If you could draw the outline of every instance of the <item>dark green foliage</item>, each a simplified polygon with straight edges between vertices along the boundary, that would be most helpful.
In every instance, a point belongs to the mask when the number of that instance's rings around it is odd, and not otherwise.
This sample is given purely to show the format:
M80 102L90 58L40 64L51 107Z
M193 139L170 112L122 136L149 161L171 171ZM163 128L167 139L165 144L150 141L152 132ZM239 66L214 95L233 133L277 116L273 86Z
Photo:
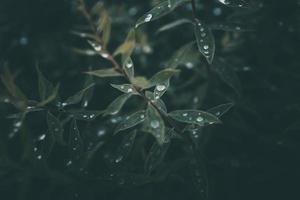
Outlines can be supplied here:
M235 0L151 0L147 1L135 0L82 0L24 1L2 0L0 4L0 169L0 200L11 200L59 199L106 200L149 199L198 200L299 199L298 191L300 110L299 84L300 76L298 51L300 30L299 1Z

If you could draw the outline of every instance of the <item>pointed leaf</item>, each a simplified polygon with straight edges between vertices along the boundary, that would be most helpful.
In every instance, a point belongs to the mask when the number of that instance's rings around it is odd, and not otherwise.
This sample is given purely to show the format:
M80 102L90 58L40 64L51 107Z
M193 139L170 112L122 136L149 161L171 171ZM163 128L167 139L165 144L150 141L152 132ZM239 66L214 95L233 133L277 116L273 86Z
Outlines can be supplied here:
M215 52L215 40L213 35L209 27L208 27L203 23L198 20L195 21L195 26L194 31L197 42L199 52L207 59L208 63L210 63L211 64L213 60Z
M192 61L198 62L199 59L198 55L198 50L196 55L195 52L196 52L194 49L195 42L193 41L194 42L190 42L181 47L176 51L168 62L168 66L169 66L173 68L177 68L179 65L184 64L191 63L191 64L195 63Z
M145 125L143 129L147 132L151 133L156 139L159 144L161 145L164 143L165 139L165 126L164 122L162 118L158 112L152 105L148 105L147 113L147 117L144 123L144 125Z
M115 133L119 133L117 132L128 129L133 127L141 123L145 120L146 116L144 109L143 111L139 111L135 113L128 116L123 120L118 125L115 131Z
M100 78L107 77L114 77L123 76L113 68L109 68L111 69L101 69L93 71L85 72L88 74L93 76L102 77Z
M217 117L210 113L202 111L196 110L176 110L178 111L173 111L169 113L169 116L176 120L180 122L194 124L196 124L200 126L204 126L208 124L212 124L221 123L221 122Z
M167 109L165 103L160 99L158 99L154 97L154 93L147 91L146 90L145 94L147 98L151 100L152 104L153 102L161 112L166 113L167 111Z
M119 113L119 112L122 108L125 103L132 95L133 94L124 94L120 96L115 99L106 109L104 115L114 115L118 113Z
M74 95L68 98L67 99L63 104L63 106L65 106L75 104L80 103L84 95L89 89L95 85L93 82L92 84L91 84Z
M116 50L113 55L116 56L120 54L122 54L126 60L130 55L131 55L133 50L134 50L135 44L135 30L133 29L131 29L128 34L126 39L125 39L124 43L119 46Z
M149 80L150 84L150 86L154 86L159 84L164 83L173 76L179 73L181 71L179 70L178 70L170 68L167 68L157 73Z
M231 109L234 105L233 103L225 103L227 104L222 104L209 109L209 110L206 111L210 113L211 113L216 116L219 117L223 116L223 115Z
M115 84L111 84L112 87L117 89L122 92L130 94L138 94L136 90L133 86L134 85L128 84L117 85Z
M47 114L47 121L49 132L49 134L53 135L55 139L55 141L62 145L64 145L65 144L63 135L64 131L63 127L61 123L58 118L57 118L52 114L49 111Z

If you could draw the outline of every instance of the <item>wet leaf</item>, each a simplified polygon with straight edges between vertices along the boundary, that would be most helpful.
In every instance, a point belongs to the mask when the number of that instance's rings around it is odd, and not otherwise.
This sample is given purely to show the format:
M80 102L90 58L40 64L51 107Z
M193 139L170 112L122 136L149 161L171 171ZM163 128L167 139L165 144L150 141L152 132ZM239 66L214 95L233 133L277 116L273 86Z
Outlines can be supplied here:
M74 95L68 98L67 99L63 104L63 106L71 105L73 104L77 104L81 102L82 98L83 98L85 93L96 84L93 83L91 84L85 88L78 92Z
M248 27L245 27L244 25L236 23L231 23L225 22L227 23L214 23L209 25L209 27L213 30L217 30L228 31L239 32L252 31L254 30Z
M128 58L123 62L123 69L128 77L130 78L128 79L133 79L134 77L134 65L132 59L130 57L126 57Z
M150 133L156 138L157 142L161 145L164 143L165 139L165 126L164 122L162 118L158 112L152 105L148 105L146 116L146 121L145 119L143 130Z
M123 76L113 68L108 68L110 69L101 69L93 71L86 72L86 74L88 74L94 76L103 78L106 77L114 77Z
M154 97L154 93L147 91L146 90L145 94L147 98L151 100L152 104L153 102L161 112L166 113L167 111L166 105L165 104L161 99L157 99Z
M159 99L167 90L169 86L169 79L164 82L160 84L156 85L154 92L154 97L155 99Z
M214 124L221 123L221 121L214 115L210 113L202 111L196 110L176 110L178 111L173 111L169 113L169 116L173 118L174 120L185 123L196 124L200 126L204 126L210 124Z
M58 118L57 118L52 114L49 111L47 114L47 121L49 133L50 134L54 136L56 143L57 141L60 145L64 145L65 143L63 134L64 132L63 126L62 125Z
M122 120L118 125L115 131L115 133L119 133L117 132L128 129L133 127L141 123L145 120L146 116L145 111L143 110L141 111L139 111L130 115L129 115Z
M240 8L255 9L259 7L259 6L252 2L248 0L217 0L221 3L229 7Z
M71 31L70 33L72 34L80 37L83 38L95 40L97 39L95 36L95 35L89 33L76 31Z
M165 142L161 144L154 142L148 154L145 162L145 166L144 166L146 174L149 174L159 166L163 161L168 149L169 149L170 143L171 142Z
M184 3L190 2L192 0L168 0L168 5L170 8L174 8Z
M72 111L68 111L73 118L77 120L90 121L94 120L95 119L103 113L103 111L99 111L83 110L70 110Z
M115 84L111 84L112 87L115 88L124 93L133 94L138 94L138 93L134 87L132 86L134 85L128 84L117 85Z
M71 159L76 159L80 157L84 151L83 141L82 140L78 129L76 119L72 120L70 128L69 139L68 144L69 152Z
M90 45L95 51L95 52L100 53L102 52L103 48L101 44L95 41L88 40L88 42Z
M106 109L104 113L104 115L114 115L118 113L119 113L119 112L122 108L125 103L132 95L133 94L124 94L120 96L115 99Z
M198 19L197 21L196 19L194 27L195 25L194 31L197 42L198 49L199 51L206 59L210 65L213 61L215 52L215 40L213 35L209 27L204 24L204 23L199 21Z
M206 111L210 113L211 113L216 116L219 117L223 116L223 115L231 109L234 105L234 103L225 103L227 104L222 104L209 109L209 110Z
M168 80L173 76L179 73L181 71L179 70L178 70L170 68L167 68L155 74L149 81L149 87L157 85L164 83Z
M138 77L135 77L131 80L132 84L142 89L145 89L150 87L150 83L145 77L141 76L136 76Z
M88 106L89 102L92 98L94 94L94 87L92 87L88 89L84 94L82 98L82 101L81 106L85 108L86 107ZM84 88L92 84L94 84L94 77L92 76L87 76L84 84Z

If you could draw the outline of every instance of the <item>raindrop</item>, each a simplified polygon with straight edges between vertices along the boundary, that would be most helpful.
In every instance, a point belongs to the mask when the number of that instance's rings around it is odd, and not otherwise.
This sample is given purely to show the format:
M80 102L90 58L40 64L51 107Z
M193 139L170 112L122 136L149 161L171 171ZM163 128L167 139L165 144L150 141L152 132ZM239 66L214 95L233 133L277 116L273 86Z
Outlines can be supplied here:
M42 159L42 155L39 155L38 154L37 159L41 160L39 159Z
M100 129L99 131L98 129L97 136L100 137L101 137L105 135L106 131L104 129Z
M88 101L84 101L83 106L83 107L87 107L88 105Z
M165 90L166 88L166 86L164 85L157 85L156 88L159 92L161 92Z
M151 121L150 126L155 129L158 128L159 128L160 124L159 125L159 121L155 120L153 121Z
M183 113L182 116L186 117L188 114L189 113Z
M186 66L188 69L192 69L194 66L195 65L191 62L187 62L186 65Z
M91 114L90 117L91 119L95 117L95 114Z
M39 136L38 139L40 141L45 139L47 137L45 136L47 135L43 134Z
M20 121L16 122L15 122L14 126L16 127L20 127L22 124L22 122Z
M210 48L209 47L208 45L204 45L203 48L204 49L206 50Z
M217 7L213 9L213 14L216 16L220 16L222 13L222 9L218 7Z
M37 148L37 147L34 147L33 151L34 150L35 153L38 149Z
M115 159L115 163L118 163L122 161L123 160L123 156L121 155L119 156Z
M204 32L200 34L202 36L200 37L205 37L206 36L206 32L205 34Z
M152 19L152 14L148 14L145 18L146 19L143 21L148 22Z
M145 115L143 114L139 117L142 119L146 118L145 117Z
M130 88L126 91L129 93L133 92L133 90L134 89Z
M101 53L101 56L104 58L108 58L109 56L109 54L107 53Z
M70 159L66 164L66 166L70 166L72 163L72 161Z
M133 63L131 62L127 62L126 67L129 68L133 67Z

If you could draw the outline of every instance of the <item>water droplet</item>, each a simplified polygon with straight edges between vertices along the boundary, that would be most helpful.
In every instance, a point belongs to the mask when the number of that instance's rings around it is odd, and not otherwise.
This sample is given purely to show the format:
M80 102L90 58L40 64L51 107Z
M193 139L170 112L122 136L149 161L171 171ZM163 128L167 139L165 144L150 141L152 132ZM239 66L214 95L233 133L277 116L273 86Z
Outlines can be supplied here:
M183 113L182 116L184 116L184 117L188 116L188 113Z
M83 106L83 107L87 107L88 105L88 101L84 101Z
M220 16L222 13L222 9L218 7L217 7L213 9L213 14L216 16Z
M72 163L72 161L70 159L66 164L66 166L70 166Z
M217 116L221 114L222 113L218 112L216 114Z
M109 54L107 53L101 53L101 56L104 58L108 58L109 56Z
M40 141L45 139L47 137L45 136L47 135L43 134L39 136L38 139Z
M75 147L73 147L72 150L75 151L78 149Z
M145 18L146 19L143 21L148 22L152 19L152 14L148 14Z
M15 122L14 126L17 127L21 127L22 123L21 121L16 121L18 122Z
M142 119L146 118L145 117L145 115L143 114L139 117Z
M155 129L158 128L159 128L160 125L158 120L153 120L155 121L151 121L150 126Z
M28 44L28 38L24 36L22 36L19 40L20 45L25 46Z
M204 32L200 34L202 36L200 37L205 37L206 36L206 32L205 34Z
M37 148L37 147L34 147L33 151L34 150L35 153L38 149Z
M4 98L3 102L5 103L9 103L10 102L9 98Z
M166 88L166 86L164 85L157 85L156 88L159 92L161 92L165 90Z
M38 154L37 159L41 160L39 159L42 159L42 155L39 155Z
M210 48L209 47L208 45L204 45L203 48L204 49L206 50Z
M128 88L127 92L129 93L133 92L133 89L132 88Z
M91 114L90 116L90 120L91 119L95 117L95 114Z
M115 159L115 163L118 163L122 161L123 160L123 156L121 155L119 156Z
M194 66L195 65L191 62L188 62L185 64L188 69L192 69Z
M103 129L99 129L101 130L98 130L97 135L99 137L101 137L105 135L106 133L107 132Z
M128 68L132 68L133 67L133 63L131 62L127 62L126 67Z

